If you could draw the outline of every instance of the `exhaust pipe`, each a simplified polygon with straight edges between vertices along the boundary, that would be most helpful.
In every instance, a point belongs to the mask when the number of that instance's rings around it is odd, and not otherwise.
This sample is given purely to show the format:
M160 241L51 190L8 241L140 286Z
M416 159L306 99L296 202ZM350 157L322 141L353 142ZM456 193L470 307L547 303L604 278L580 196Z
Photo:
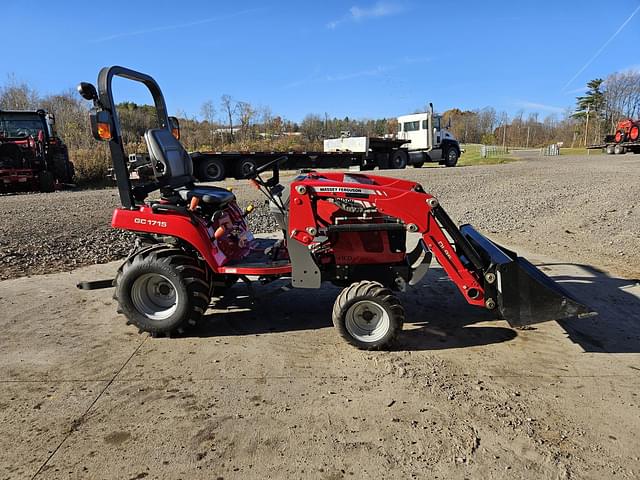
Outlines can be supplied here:
M593 316L596 312L575 299L572 295L524 258L509 250L493 242L478 232L470 225L460 226L460 232L482 259L485 291L485 305L491 309L496 308L502 317L513 327L520 327L548 321Z

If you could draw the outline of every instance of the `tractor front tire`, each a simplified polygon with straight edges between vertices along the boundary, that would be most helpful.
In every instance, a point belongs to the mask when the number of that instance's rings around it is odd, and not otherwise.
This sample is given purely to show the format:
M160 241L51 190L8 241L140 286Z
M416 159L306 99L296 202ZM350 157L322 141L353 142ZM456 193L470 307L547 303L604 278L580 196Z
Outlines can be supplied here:
M381 349L389 346L402 328L404 321L404 308L390 290L377 282L369 281L362 281L353 284L343 290L335 301L332 318L333 323L341 337L350 344L360 349L367 350Z
M114 299L118 301L118 312L127 316L127 324L135 325L141 332L147 332L153 335L163 334L167 335L180 334L196 324L202 317L209 306L211 289L205 271L196 259L180 249L168 246L145 250L129 258L116 275Z

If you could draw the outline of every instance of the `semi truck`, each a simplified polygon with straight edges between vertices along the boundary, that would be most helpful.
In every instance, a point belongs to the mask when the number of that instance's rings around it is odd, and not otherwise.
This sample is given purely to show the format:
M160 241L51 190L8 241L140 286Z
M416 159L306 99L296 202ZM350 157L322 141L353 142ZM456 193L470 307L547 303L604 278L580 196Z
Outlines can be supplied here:
M421 167L427 162L436 162L448 167L455 166L462 151L458 142L449 129L450 125L442 126L442 116L434 114L433 106L431 103L427 112L412 114L398 117L398 134L381 137L365 136L353 137L346 131L338 138L324 139L323 151L202 151L190 152L196 178L201 181L215 182L230 177L238 179L245 178L258 167L283 156L288 158L282 167L291 169L308 168L339 168L358 167L362 170L385 169L402 169L412 165L417 168ZM153 173L149 163L148 155L132 154L129 158L129 170L135 178L143 178ZM179 139L179 120L170 116L172 131Z
M427 112L411 114L398 117L397 133L393 139L383 139L367 137L353 137L345 136L335 139L328 139L324 141L324 152L348 152L357 153L361 158L361 165L366 169L377 167L381 169L388 168L402 169L409 165L419 168L427 162L437 162L448 167L455 166L461 153L461 149L458 141L449 130L450 126L442 127L442 117L435 114L431 103Z
M73 181L74 173L74 167L68 156L67 148L55 131L55 115L40 109L35 111L14 111L0 110L0 191L36 191L49 192L64 184L68 184Z

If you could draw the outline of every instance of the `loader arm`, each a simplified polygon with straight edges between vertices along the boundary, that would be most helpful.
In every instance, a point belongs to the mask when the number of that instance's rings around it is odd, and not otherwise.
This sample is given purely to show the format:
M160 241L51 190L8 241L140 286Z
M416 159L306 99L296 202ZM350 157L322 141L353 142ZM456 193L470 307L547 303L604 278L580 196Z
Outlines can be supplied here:
M458 227L451 219L435 197L425 192L421 185L410 181L370 175L347 173L324 173L310 172L304 177L299 177L291 185L288 231L290 250L295 249L299 264L292 255L293 280L295 286L297 273L316 277L302 287L315 288L320 284L319 268L314 265L311 250L321 237L327 233L327 224L319 222L318 205L324 201L351 202L374 210L378 213L399 220L409 232L420 234L424 243L462 294L469 304L495 310L514 327L547 321L589 315L594 313L525 259L489 240L469 225Z
M478 306L485 306L484 289L482 283L482 273L475 270L482 266L472 264L468 257L461 258L458 252L463 249L454 240L464 241L458 229L447 232L434 213L440 209L444 214L435 197L424 192L419 184L404 180L389 179L385 177L367 176L371 180L377 181L377 185L357 184L344 182L340 174L323 174L321 179L312 179L292 183L291 190L289 233L290 238L308 247L313 243L313 236L309 232L322 233L323 225L318 225L316 221L317 217L314 213L314 203L332 198L337 198L369 203L381 213L401 220L409 232L419 233L428 248L469 303ZM325 180L332 178L336 180L329 183ZM474 248L470 245L465 245L469 250Z

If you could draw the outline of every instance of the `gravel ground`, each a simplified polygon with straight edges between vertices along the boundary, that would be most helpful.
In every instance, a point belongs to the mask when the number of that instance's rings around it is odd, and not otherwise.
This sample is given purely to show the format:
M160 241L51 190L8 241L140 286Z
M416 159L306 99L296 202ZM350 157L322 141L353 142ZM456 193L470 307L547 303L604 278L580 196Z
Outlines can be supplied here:
M630 155L612 157L599 155L532 158L510 164L479 167L409 169L382 173L417 180L431 193L437 196L452 218L459 223L471 223L495 240L525 248L530 252L557 257L568 262L592 264L616 274L636 278L640 276L640 185L638 179L640 156ZM126 255L131 247L131 234L112 230L109 225L113 208L119 204L116 189L101 190L41 194L7 195L0 197L0 279L74 269L79 266L116 260ZM260 194L244 182L228 181L225 185L232 186L242 205L253 202L257 207L249 218L254 232L270 232L276 228ZM285 181L292 177L283 175Z

